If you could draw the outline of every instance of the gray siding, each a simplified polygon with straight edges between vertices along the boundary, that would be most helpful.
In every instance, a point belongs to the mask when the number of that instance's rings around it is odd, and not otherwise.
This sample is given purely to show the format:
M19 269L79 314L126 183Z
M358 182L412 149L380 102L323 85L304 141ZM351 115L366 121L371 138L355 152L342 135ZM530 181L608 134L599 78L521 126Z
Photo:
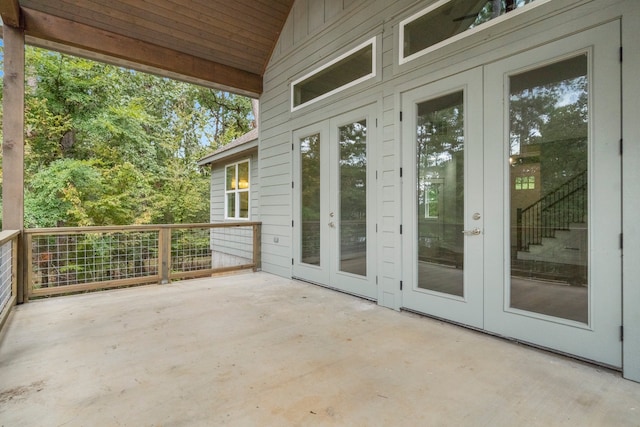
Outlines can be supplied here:
M262 265L264 270L285 276L291 276L292 238L292 206L291 187L292 175L291 132L297 128L334 116L336 111L345 112L357 107L380 101L380 78L361 84L333 97L340 98L340 102L326 103L307 107L296 113L290 113L289 85L290 81L361 42L382 33L382 17L385 6L383 2L343 1L322 1L300 1L296 2L266 73L264 83L264 93L261 99L261 140L260 144L261 180L261 218L263 225ZM386 202L397 203L394 191L391 187L387 192L392 198ZM396 239L390 228L381 233L391 232L386 239ZM395 223L395 212L392 212L393 219L386 221L390 224ZM393 153L388 167L393 167Z
M622 39L625 50L623 75L632 76L640 63L640 45L636 42L640 33L640 3L635 0L558 0L542 2L534 14L515 14L498 25L459 40L403 65L398 64L398 25L401 20L435 2L435 0L369 0L297 0L291 13L265 73L261 109L259 158L261 174L261 219L263 223L263 270L287 277L291 277L292 241L292 169L291 138L294 130L374 102L378 105L378 145L375 158L370 161L378 170L376 220L378 225L376 274L379 278L378 304L398 309L402 304L398 284L402 280L400 224L402 183L399 174L401 152L399 112L402 92L506 57L606 22L622 17ZM378 77L291 113L289 89L290 82L375 35L379 39L380 58ZM638 263L624 263L625 376L640 380L640 315L634 308L640 296L640 285L629 278L638 276ZM628 77L623 82L624 115L635 116L640 95L640 81ZM634 167L640 144L625 144L624 183L636 183L640 169ZM633 221L623 224L625 239L625 259L640 256L640 237ZM625 217L631 218L640 205L640 199L634 185L625 186L623 205ZM631 118L622 124L625 141L639 140L640 124Z
M227 222L236 222L229 220L225 220L224 204L225 192L225 166L250 158L250 221L259 221L260 187L258 154L254 151L251 155L231 158L227 161L214 164L212 168L210 190L210 219L212 223ZM213 260L214 266L230 266L248 263L253 253L252 245L253 241L251 227L220 229L211 229L211 246L213 253Z
M261 198L261 219L263 223L263 269L284 276L291 276L291 231L292 209L291 187L292 175L291 135L293 130L351 110L372 102L378 103L379 113L377 159L370 160L378 171L378 198L375 212L378 225L378 249L379 303L394 308L400 308L398 282L403 279L400 264L401 242L398 230L401 220L401 199L399 123L400 94L405 91L552 40L566 34L570 25L577 31L587 27L580 17L595 13L606 2L599 0L577 12L575 6L579 0L560 0L543 4L536 12L537 28L531 26L526 14L519 14L501 23L499 33L493 30L459 40L446 47L402 65L398 65L398 25L399 21L435 2L410 0L386 1L322 1L300 0L295 3L265 74L263 95L261 99L260 151L262 193ZM290 109L290 82L374 36L378 36L379 48L378 78L370 80L292 113ZM592 16L592 21L602 22L601 18Z

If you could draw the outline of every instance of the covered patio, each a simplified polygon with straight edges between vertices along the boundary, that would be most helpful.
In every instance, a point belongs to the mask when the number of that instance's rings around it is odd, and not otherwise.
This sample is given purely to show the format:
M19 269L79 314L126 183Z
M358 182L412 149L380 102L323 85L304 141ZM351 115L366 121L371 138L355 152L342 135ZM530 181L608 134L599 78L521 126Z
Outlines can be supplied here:
M244 273L35 301L15 307L0 335L0 425L121 425L125 426L160 425L420 425L494 426L509 425L555 426L594 425L638 426L640 388L615 372L408 312L397 313L364 300L312 285L260 272Z

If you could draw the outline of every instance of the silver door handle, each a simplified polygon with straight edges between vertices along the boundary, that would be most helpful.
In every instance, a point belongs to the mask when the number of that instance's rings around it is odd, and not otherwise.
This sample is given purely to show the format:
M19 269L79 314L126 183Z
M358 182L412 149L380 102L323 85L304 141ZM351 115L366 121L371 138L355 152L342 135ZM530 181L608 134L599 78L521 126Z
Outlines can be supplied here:
M466 235L479 235L482 233L481 229L476 227L471 230L463 230L462 233Z
M335 228L335 226L334 222L330 222L328 223L329 227L334 228Z

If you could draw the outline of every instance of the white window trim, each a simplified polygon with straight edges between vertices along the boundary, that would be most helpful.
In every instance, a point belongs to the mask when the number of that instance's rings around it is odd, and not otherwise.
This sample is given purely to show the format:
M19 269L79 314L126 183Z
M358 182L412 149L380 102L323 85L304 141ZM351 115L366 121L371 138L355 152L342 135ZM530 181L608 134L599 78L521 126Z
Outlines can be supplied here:
M353 48L331 61L293 81L290 85L290 99L291 113L326 98L336 93L340 92L371 78L376 77L377 73L377 38L375 35L374 37ZM311 100L296 106L294 104L294 89L297 84L333 65L356 52L368 46L368 45L372 45L372 62L371 66L372 72L335 89Z
M225 220L242 221L249 221L251 216L251 195L250 193L252 184L251 181L251 161L249 158L237 162L226 164L224 168L224 216ZM235 167L235 179L238 184L238 164L247 163L248 171L248 185L247 189L241 189L237 188L233 190L227 190L227 168L231 167ZM237 195L244 192L248 193L247 217L245 218L239 217L240 209L240 197ZM235 201L235 210L236 216L232 217L228 216L229 211L228 207L228 194L232 194L236 194Z
M401 21L399 25L398 60L399 65L407 63L457 41L469 37L478 32L499 24L504 21L529 11L553 0L538 0L505 14L501 15L474 28L462 32L408 56L404 58L404 29L407 24L425 15L447 3L454 0L439 0L439 1Z

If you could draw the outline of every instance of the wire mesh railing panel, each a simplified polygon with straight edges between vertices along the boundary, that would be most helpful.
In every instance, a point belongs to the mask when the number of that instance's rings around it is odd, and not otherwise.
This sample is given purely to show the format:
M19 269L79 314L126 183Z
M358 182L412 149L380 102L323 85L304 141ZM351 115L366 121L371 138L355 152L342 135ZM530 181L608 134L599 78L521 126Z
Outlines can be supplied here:
M178 228L171 231L171 269L172 273L179 272L187 272L203 270L208 270L212 268L211 257L211 250L209 242L210 230L207 228L186 228L182 229Z
M258 269L260 265L260 222L241 223L117 226L37 229L25 230L28 268L26 280L26 298L48 296L151 283L168 283L173 279L206 276L215 273L249 268Z
M12 295L13 281L12 266L13 262L12 249L13 241L8 241L0 246L0 312L4 309L9 302Z
M32 289L46 288L141 278L158 275L159 230L148 230L150 231L84 232L57 234L33 235L31 241L32 267L31 284Z

